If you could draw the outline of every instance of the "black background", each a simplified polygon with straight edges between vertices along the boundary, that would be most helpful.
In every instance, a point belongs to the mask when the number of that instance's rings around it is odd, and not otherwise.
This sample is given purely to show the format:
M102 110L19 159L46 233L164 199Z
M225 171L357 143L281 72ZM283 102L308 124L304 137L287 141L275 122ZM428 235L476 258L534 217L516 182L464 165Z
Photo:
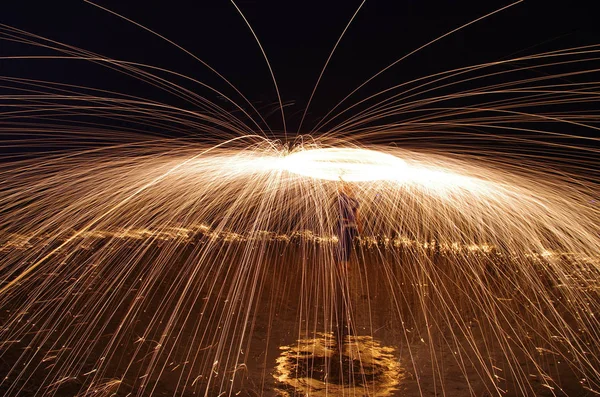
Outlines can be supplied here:
M458 67L507 58L515 55L600 43L600 30L595 20L595 2L524 1L439 41L403 61L372 82L361 92L362 96L410 79ZM314 123L358 85L403 55L447 32L510 3L506 1L418 1L414 0L382 1L372 0L366 2L347 32L326 71L301 132L308 131ZM243 92L260 109L273 129L282 128L277 108L277 97L265 62L259 48L244 21L229 1L133 1L99 0L98 4L133 20L167 37L211 65ZM237 4L248 19L264 48L271 63L285 104L289 131L297 131L302 112L322 67L339 36L361 1L277 1L239 0ZM165 41L134 25L82 1L65 0L56 2L20 0L4 2L0 9L0 22L21 29L113 58L157 66L190 76L233 96L231 89L203 65ZM0 65L0 75L26 77L119 91L179 105L176 100L129 78L110 71L81 66L81 62L3 60ZM0 41L0 56L51 54L45 50L26 45ZM201 89L191 84L190 89Z

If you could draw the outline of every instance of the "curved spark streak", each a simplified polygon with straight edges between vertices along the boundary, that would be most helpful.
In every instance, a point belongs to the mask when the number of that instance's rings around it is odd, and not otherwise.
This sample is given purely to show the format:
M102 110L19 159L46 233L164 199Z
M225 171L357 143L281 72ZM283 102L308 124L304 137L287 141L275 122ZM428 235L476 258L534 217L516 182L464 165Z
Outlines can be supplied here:
M588 63L598 61L599 45L574 48L459 69L420 78L376 93L348 108L348 118L317 137L297 137L297 145L251 136L253 117L235 104L242 118L168 78L198 83L213 95L222 92L167 70L108 58L1 25L0 39L63 53L54 59L98 62L182 99L190 106L175 107L121 93L24 78L0 77L9 94L2 95L1 131L11 137L2 143L26 154L0 161L0 393L7 396L38 395L207 395L268 394L281 386L291 394L338 390L348 394L389 395L404 387L421 395L446 394L461 388L475 395L535 396L569 384L594 393L600 389L600 248L596 140L568 134L556 125L595 133L600 82L577 79L598 71ZM355 242L347 269L338 260L340 179L359 201L364 230ZM346 354L336 354L335 332L342 326L357 333L347 339ZM334 357L342 375L335 387L327 371ZM28 152L39 143L47 153ZM279 363L275 379L267 373ZM28 57L7 55L4 60ZM170 133L186 137L171 140Z
M334 255L338 217L336 200L339 177L352 183L367 225L358 249L378 266L362 263L371 275L379 271L391 277L388 304L405 325L394 337L404 339L411 355L423 354L413 340L434 340L430 326L421 331L412 306L405 308L402 299L414 299L420 309L417 318L454 327L448 336L452 343L472 343L473 352L460 351L482 361L483 371L492 371L485 366L486 348L471 338L463 305L481 325L484 341L507 349L515 338L535 332L539 338L521 340L523 351L539 347L571 359L572 365L594 383L599 363L587 353L589 340L597 336L596 304L582 288L596 288L593 281L599 274L597 225L598 213L587 205L587 195L568 184L522 177L496 166L383 146L310 145L287 149L255 136L255 144L184 148L161 146L161 156L112 157L98 152L92 161L80 156L31 168L4 169L3 177L8 183L0 201L13 216L3 219L2 256L3 286L0 304L14 308L0 333L3 343L28 346L15 362L28 361L25 369L18 364L10 373L8 395L18 395L21 377L33 374L44 359L58 363L47 375L51 385L66 383L75 369L85 365L86 386L91 392L109 379L127 379L142 390L154 390L148 381L181 370L182 390L214 390L218 394L234 386L221 375L248 363L245 358L253 340L249 328L267 278L285 271L291 279L307 279L299 288L301 320L306 320L308 334L317 321L324 321L324 330L331 333L333 296L337 276ZM451 267L428 258L419 251L434 249L444 254ZM280 270L270 262L290 251L289 261ZM547 292L538 279L548 279L562 286ZM123 359L127 367L117 374L111 363ZM517 321L516 313L525 310L528 321ZM324 320L311 311L322 304ZM524 384L527 374L516 373L517 383ZM294 240L308 255L296 255ZM352 320L360 323L361 310L353 311ZM36 346L46 346L38 362ZM73 280L66 290L58 280ZM121 358L121 343L131 356ZM550 302L560 299L566 312ZM104 328L110 329L110 339L103 339ZM60 330L55 338L44 329ZM418 295L408 298L408 285ZM90 259L75 259L85 251ZM573 311L581 317L566 320ZM270 294L278 294L276 281ZM26 179L30 189L20 187ZM188 254L178 254L184 245ZM156 249L156 259L147 258ZM147 311L155 313L142 321ZM401 279L406 286L397 291ZM242 375L237 369L231 379Z
M163 174L158 176L142 186L114 206L110 208L104 213L100 214L91 222L73 235L55 249L34 263L0 289L0 296L16 284L26 277L40 265L81 235L83 233L85 233L96 224L129 202L142 192L152 186L195 159L206 154L219 147L241 139L246 139L258 136L243 136L222 143L214 147L209 148L202 152L188 159L185 159L180 163L175 164Z

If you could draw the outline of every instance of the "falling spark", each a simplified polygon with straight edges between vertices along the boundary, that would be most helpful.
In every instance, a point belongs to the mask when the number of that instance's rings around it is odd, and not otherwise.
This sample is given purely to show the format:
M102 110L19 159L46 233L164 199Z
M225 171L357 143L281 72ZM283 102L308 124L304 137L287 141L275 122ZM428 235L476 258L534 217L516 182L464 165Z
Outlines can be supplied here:
M496 394L535 395L541 388L560 391L560 371L571 371L587 391L600 390L600 234L600 208L591 204L598 195L596 138L567 134L557 125L597 132L598 112L570 108L597 103L600 83L576 79L593 73L600 46L571 48L457 69L407 82L360 100L321 120L322 132L287 142L267 137L250 112L225 110L193 90L168 82L168 75L220 94L210 86L167 70L109 58L1 25L0 38L61 53L57 56L3 56L3 61L32 59L89 61L126 74L194 105L195 112L122 93L0 75L7 92L0 95L2 123L20 115L26 124L0 124L2 133L35 137L31 142L7 139L6 147L29 150L35 142L49 151L5 158L0 164L0 354L3 372L0 389L7 396L57 394L77 389L78 395L151 395L166 383L173 394L235 395L257 371L255 360L262 360L261 393L280 387L306 393L334 390L362 395L389 395L409 384L425 396L428 380L437 394L449 389L446 368L452 365L472 394ZM341 184L352 186L365 227L355 244L350 269L344 271L336 261L339 220L338 196ZM335 385L325 367L331 361L338 307L347 311L347 324L359 334L349 338L347 380ZM122 120L133 124L117 134L107 120ZM186 137L148 136L145 129L168 131ZM77 125L64 121L65 114L86 119ZM268 348L282 341L279 359ZM207 133L211 138L193 139L188 132ZM278 366L275 378L263 369Z

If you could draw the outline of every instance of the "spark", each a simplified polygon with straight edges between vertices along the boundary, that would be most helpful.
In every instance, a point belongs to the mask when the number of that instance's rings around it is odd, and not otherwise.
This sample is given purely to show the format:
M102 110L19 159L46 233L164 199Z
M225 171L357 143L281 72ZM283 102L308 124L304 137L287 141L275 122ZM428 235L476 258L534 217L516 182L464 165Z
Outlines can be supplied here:
M40 47L44 56L4 56L2 61L88 61L124 74L172 95L194 108L172 106L122 93L33 79L0 76L7 93L0 96L0 131L29 139L7 139L6 146L26 153L0 161L0 346L5 373L0 388L9 397L25 393L58 394L72 386L79 388L79 395L157 395L157 384L169 385L173 394L236 395L246 379L262 370L261 391L280 388L291 393L389 395L409 385L421 395L449 392L447 367L463 375L471 394L533 395L542 387L560 391L560 371L571 370L590 393L600 389L600 250L598 195L596 138L566 133L564 126L597 133L598 113L571 107L596 104L600 83L577 79L594 73L600 45L553 51L467 67L427 76L380 91L322 119L319 125L332 128L288 141L266 138L260 126L266 122L243 95L253 112L225 97L237 111L225 110L197 92L198 86L221 95L219 90L165 69L109 58L0 24L0 39ZM351 186L366 227L354 244L350 268L344 271L337 262L340 184ZM348 322L360 335L349 336L346 354L334 354L337 307L347 311ZM325 366L336 356L348 378L337 385ZM42 154L28 153L34 142L48 149ZM269 349L280 340L283 345L276 360ZM196 88L188 88L168 81L175 76ZM129 125L115 133L114 119ZM65 114L84 121L67 123Z

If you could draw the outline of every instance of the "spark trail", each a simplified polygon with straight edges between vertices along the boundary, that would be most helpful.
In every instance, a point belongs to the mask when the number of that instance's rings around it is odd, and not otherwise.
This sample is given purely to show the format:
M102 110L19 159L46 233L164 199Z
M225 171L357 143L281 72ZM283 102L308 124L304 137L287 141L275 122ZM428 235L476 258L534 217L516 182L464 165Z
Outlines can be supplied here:
M588 205L587 197L561 183L528 179L494 167L386 147L321 147L317 143L288 150L257 137L253 146L232 142L221 147L165 150L168 155L127 157L75 158L37 167L32 174L27 167L3 172L7 183L2 202L10 208L11 217L3 219L3 307L13 307L1 332L5 345L26 345L4 382L11 382L7 392L18 394L31 375L44 368L48 385L79 379L83 388L91 391L106 379L128 379L132 370L145 372L136 382L140 395L154 390L149 381L162 378L172 360L188 362L181 370L181 391L193 386L228 390L232 383L209 375L226 372L243 362L244 344L251 344L253 318L270 265L264 263L295 236L303 250L316 250L321 267L297 263L313 273L305 276L327 283L335 269L333 254L337 221L336 198L339 175L353 181L369 228L361 240L379 253L370 259L391 272L400 266L412 285L427 283L436 299L423 294L417 307L427 322L446 322L452 331L448 344L470 344L478 361L485 362L487 355L464 327L469 320L460 306L465 305L493 334L485 336L501 346L510 362L513 338L531 335L546 343L540 347L561 356L592 382L598 368L594 357L587 353L598 329L596 291L598 260L597 212ZM438 246L456 277L442 276L427 257L415 253L409 266L393 248L426 243ZM330 319L331 290L325 283L325 297L317 298L307 284L301 293L309 308L322 305L325 317ZM112 362L125 360L119 353L122 345L138 346L118 375ZM527 307L516 323L505 299L514 299ZM208 324L220 325L215 335L202 329L198 314L209 312ZM396 289L394 278L390 278L390 300L399 302L405 292ZM210 362L215 363L204 382L195 379ZM496 259L475 256L472 251L495 251ZM185 249L186 242L199 234L202 242ZM562 286L558 291L545 289L546 282ZM193 343L180 345L182 338L189 338L193 328ZM311 310L299 314L306 320L314 316ZM433 301L446 309L437 314ZM406 315L396 302L397 315ZM517 348L529 351L525 341Z
M3 61L85 61L125 74L194 107L194 111L119 92L19 77L2 76L0 127L7 152L0 163L0 376L0 390L5 395L259 395L273 392L386 396L408 389L420 395L452 393L454 377L469 395L538 395L546 393L600 393L600 253L597 146L598 46L564 49L452 70L409 81L353 102L320 120L321 132L284 142L275 138L258 111L242 96L250 111L216 88L169 70L109 58L0 24L0 39L42 48L44 56L3 56ZM338 194L340 179L352 184L365 228L354 248L349 272L341 272L335 260L339 219ZM345 359L331 353L340 290L354 334ZM218 105L207 97L217 94L232 106ZM339 377L327 372L338 358ZM114 122L126 124L115 134Z

